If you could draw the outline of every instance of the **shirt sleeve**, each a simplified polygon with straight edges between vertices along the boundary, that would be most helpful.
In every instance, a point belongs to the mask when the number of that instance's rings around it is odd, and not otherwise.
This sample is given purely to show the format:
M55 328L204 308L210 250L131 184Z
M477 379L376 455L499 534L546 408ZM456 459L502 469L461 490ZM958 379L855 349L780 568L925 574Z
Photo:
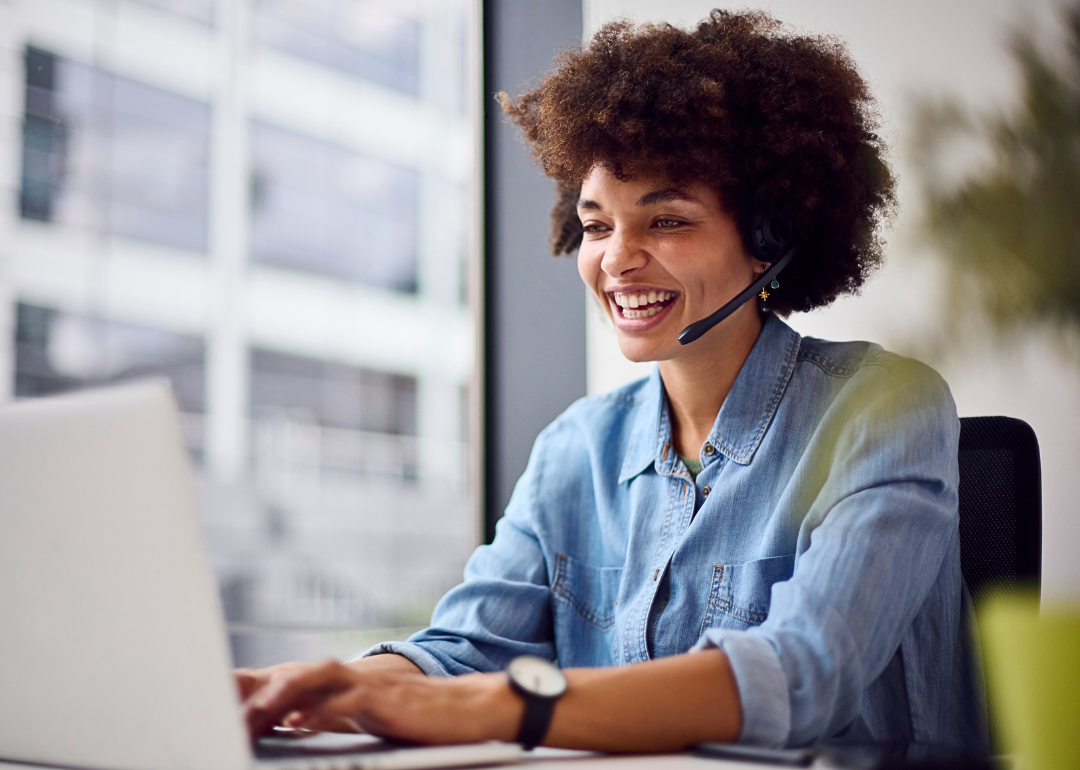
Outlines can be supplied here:
M395 653L407 657L428 675L453 676L469 673L501 671L516 656L528 654L554 661L555 649L551 616L549 578L546 562L532 522L540 456L545 450L545 431L538 437L525 472L516 485L504 516L499 520L492 545L478 547L466 564L464 582L447 593L436 606L430 626L402 642L390 642L376 645L362 656Z
M774 746L811 744L839 733L859 716L865 690L886 668L938 578L945 558L956 554L959 421L947 386L935 372L916 362L886 354L880 360L864 364L841 391L824 416L802 464L808 469L797 481L811 491L807 496L808 510L800 531L800 550L791 579L773 585L768 618L759 626L746 630L707 629L695 648L718 647L728 654L744 710L741 742ZM802 550L804 535L810 544Z

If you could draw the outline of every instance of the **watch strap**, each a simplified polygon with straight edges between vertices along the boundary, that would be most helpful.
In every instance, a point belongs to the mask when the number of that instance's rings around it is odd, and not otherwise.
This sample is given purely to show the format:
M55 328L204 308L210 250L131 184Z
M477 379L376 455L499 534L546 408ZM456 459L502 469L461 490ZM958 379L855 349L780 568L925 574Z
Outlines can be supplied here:
M525 750L531 750L541 743L547 733L552 717L556 698L542 698L535 695L525 695L525 711L519 733L516 742L522 745Z

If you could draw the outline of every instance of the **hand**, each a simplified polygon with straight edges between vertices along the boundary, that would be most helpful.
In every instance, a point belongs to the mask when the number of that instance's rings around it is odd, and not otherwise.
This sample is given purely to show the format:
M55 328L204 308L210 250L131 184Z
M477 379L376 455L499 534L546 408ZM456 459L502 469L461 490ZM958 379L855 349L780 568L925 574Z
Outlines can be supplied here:
M234 670L234 679L241 702L246 702L250 696L273 680L281 677L292 671L309 664L299 663L284 663L260 669L250 668L239 668Z
M315 730L339 730L344 723L378 735L421 743L464 743L495 739L512 741L523 716L524 703L511 691L503 674L477 674L448 679L426 677L414 668L375 664L383 655L346 664L336 661L284 664L266 669L237 671L237 682L244 700L244 719L253 738L266 733L279 724Z
M253 694L269 685L312 665L308 663L289 662L260 669L247 668L235 669L233 673L238 692L242 703L246 703ZM322 728L324 731L349 733L364 732L354 721L344 718ZM287 713L276 724L291 726L296 716ZM274 726L270 725L267 731Z

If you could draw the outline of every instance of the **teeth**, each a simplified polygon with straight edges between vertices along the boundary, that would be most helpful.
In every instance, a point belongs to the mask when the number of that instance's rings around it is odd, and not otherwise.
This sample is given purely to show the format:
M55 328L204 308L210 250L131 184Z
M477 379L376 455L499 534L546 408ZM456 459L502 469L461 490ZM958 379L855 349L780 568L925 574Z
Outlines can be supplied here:
M627 318L643 318L652 316L664 308L655 303L664 303L675 296L673 292L651 290L647 292L643 292L636 294L628 294L620 292L613 293L614 302L622 309L622 315Z
M664 308L656 307L652 307L645 309L628 309L623 311L623 316L627 318L641 318L650 317L661 311Z

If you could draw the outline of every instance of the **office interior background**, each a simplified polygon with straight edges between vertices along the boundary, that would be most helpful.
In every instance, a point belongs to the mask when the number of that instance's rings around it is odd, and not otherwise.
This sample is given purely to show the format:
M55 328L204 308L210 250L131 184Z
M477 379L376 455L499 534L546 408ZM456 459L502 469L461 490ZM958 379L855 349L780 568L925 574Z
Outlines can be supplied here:
M552 0L548 3L449 0L0 0L0 399L27 398L142 376L169 376L176 390L200 495L202 521L239 665L348 654L421 625L440 595L458 581L468 553L486 536L537 431L575 397L608 389L644 373L620 358L612 334L578 282L573 261L548 257L543 241L551 192L495 110L489 90L521 88L550 67L551 55L614 16L692 24L712 6L696 0ZM1070 555L1080 537L1073 468L1080 466L1080 367L1037 327L1005 344L991 338L961 351L928 346L948 302L933 248L914 234L920 202L907 151L914 94L952 93L982 108L1014 99L1018 83L1004 44L1007 25L1026 21L1054 38L1054 0L913 0L867 4L849 0L774 0L762 6L787 22L845 38L883 103L885 125L901 175L902 214L889 236L888 263L862 295L789 322L802 333L837 339L871 339L931 361L949 380L962 415L1009 414L1031 422L1044 449L1044 585L1047 595L1080 598L1080 564ZM570 310L529 316L546 291ZM538 28L521 22L530 13L547 18Z

